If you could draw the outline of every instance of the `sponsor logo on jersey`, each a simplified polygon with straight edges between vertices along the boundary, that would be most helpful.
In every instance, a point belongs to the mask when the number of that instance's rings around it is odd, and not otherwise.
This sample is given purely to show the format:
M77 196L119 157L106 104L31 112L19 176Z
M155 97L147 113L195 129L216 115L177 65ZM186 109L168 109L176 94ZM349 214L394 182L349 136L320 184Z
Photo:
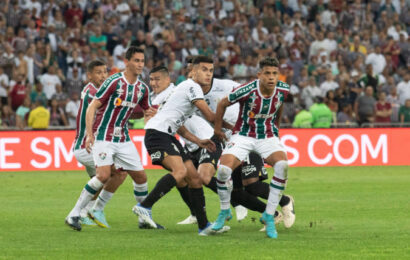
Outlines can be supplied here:
M122 99L121 98L117 98L114 100L114 104L116 107L121 106L122 102Z
M162 152L158 151L152 154L151 153L151 158L154 162L154 160L159 160L161 157L161 153Z
M256 168L254 165L245 165L247 166L243 166L242 169L242 173L246 176L247 176L252 173L258 170Z
M116 98L114 101L114 105L117 107L120 106L134 108L138 105L135 103L133 103L128 101L124 101L120 98Z
M176 152L179 152L179 150L175 144L173 143L171 143L171 144Z
M106 158L107 154L105 152L101 152L100 154L99 152L99 156L101 160L104 160Z
M254 112L250 111L248 113L248 117L251 118L260 119L258 118L267 119L272 118L275 114L276 113L266 114L255 114Z

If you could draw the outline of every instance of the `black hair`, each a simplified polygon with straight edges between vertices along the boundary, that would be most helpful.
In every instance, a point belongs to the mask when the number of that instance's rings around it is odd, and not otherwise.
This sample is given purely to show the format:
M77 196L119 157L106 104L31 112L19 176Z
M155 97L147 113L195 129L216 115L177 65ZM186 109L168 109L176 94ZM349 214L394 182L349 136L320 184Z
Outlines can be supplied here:
M100 66L104 66L106 65L103 61L99 60L94 60L90 62L89 62L87 66L87 72L92 72L94 68Z
M134 46L130 46L127 50L125 56L126 59L129 60L130 60L135 53L140 53L144 54L144 50L141 48Z
M185 63L187 64L192 63L194 58L196 57L194 56L187 56L185 59Z
M192 63L195 65L202 63L209 63L213 64L213 59L209 57L203 55L199 55L199 56L194 57Z
M156 73L154 72L158 72L167 73L165 74L169 75L169 71L168 71L167 67L163 66L165 65L161 65L156 67L155 67L151 70L149 74Z
M266 57L262 59L259 63L260 70L261 69L265 67L279 67L279 61L275 58L270 57Z

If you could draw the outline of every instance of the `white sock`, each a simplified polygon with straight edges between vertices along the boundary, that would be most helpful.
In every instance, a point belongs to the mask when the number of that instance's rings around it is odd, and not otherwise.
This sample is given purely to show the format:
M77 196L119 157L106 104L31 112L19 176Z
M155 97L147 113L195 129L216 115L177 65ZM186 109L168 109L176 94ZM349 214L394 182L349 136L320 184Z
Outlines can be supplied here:
M232 171L229 167L222 165L220 165L218 169L217 178L217 192L219 196L220 200L220 206L221 210L225 210L230 208L230 204L232 188L232 181L230 180Z
M96 193L102 188L103 184L96 176L91 179L88 182L83 189L80 195L80 196L71 212L69 214L70 217L80 216L80 213L81 209L85 208L86 206L91 200Z
M86 208L81 209L80 213L80 217L84 218L88 216L88 214L87 214L89 210L93 207L96 200L92 200L84 207Z
M287 172L288 166L286 161L278 161L274 166L274 175L271 181L270 186L270 190L266 208L266 213L272 215L274 215L274 213L279 203L281 197L281 193L284 191L286 184L287 176Z
M142 184L138 184L134 182L133 181L134 191L134 196L137 202L138 203L142 202L147 197L148 193L148 186L147 182L146 182Z
M93 207L93 210L97 210L100 211L104 210L105 206L110 200L114 194L104 189L100 192L100 193Z

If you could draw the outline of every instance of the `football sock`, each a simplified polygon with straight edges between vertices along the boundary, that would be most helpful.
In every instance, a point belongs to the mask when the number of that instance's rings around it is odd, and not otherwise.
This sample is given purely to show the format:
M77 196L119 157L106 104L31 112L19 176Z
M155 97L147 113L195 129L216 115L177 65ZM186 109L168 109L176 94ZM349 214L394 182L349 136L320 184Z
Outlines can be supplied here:
M189 188L189 190L192 202L193 208L194 209L198 224L198 228L203 230L206 226L208 222L205 205L205 199L204 194L202 186L201 188Z
M141 202L147 197L148 193L148 186L147 182L146 182L142 184L138 184L134 182L133 181L134 191L134 196L137 202Z
M86 208L81 209L80 216L81 217L87 217L87 214L90 209L94 206L95 200L91 200L85 207Z
M195 212L191 202L188 186L187 184L185 187L177 187L178 190L183 200L190 210L192 216L195 216Z
M281 194L285 188L287 176L288 162L283 160L282 161L278 161L274 166L274 175L271 181L270 186L270 190L266 209L266 213L272 215L273 215L279 203L280 198Z
M90 179L83 189L80 195L80 196L71 212L69 214L70 217L80 216L80 212L90 201L97 192L103 187L103 183L95 176L94 177Z
M265 199L268 199L269 193L269 184L264 182L258 181L256 182L255 182L246 186L245 185L245 190L251 194L258 197Z
M217 179L214 177L212 177L209 183L205 185L206 187L210 189L214 192L217 193Z
M114 194L114 193L108 191L104 189L100 192L100 193L93 207L93 210L104 210L106 204L107 204Z
M230 180L232 171L230 168L224 165L220 165L218 169L217 178L217 189L220 200L220 206L221 210L225 210L230 208L230 204L232 187L232 181Z
M250 194L244 190L238 190L240 189L236 190L233 190L231 194L231 201L235 200L239 202L240 204L241 205L251 210L263 213L266 207L266 204L258 199L258 198Z
M143 202L141 202L141 206L147 208L152 208L153 205L163 196L167 193L175 186L176 186L176 181L174 177L169 173L168 173L159 180L153 190L151 191Z
M283 194L279 202L279 205L282 207L286 205L290 202L290 198L287 196Z

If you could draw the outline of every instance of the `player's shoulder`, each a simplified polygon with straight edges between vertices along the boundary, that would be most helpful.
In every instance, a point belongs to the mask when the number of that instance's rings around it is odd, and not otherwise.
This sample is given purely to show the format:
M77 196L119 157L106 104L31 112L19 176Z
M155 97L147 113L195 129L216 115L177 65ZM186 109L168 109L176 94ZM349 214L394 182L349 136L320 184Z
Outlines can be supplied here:
M239 92L243 93L252 91L252 90L256 89L258 84L258 80L254 80L243 84L236 87L235 87L233 91L238 93Z
M194 86L195 87L200 87L200 85L196 82L193 80L189 78L190 79L187 79L178 84L178 88L186 88Z
M290 91L290 87L289 84L286 83L282 81L277 81L276 87L278 88L276 89L283 91L288 92Z
M142 79L138 78L138 81L141 87L141 88L145 89L149 91L149 87L148 86Z
M101 86L101 88L103 88L107 87L112 84L116 82L123 76L121 72L117 72L119 73L116 73L108 77Z
M222 79L214 78L212 84L212 89L217 90L215 91L227 89L231 90L240 85L241 84L237 82L230 79Z

